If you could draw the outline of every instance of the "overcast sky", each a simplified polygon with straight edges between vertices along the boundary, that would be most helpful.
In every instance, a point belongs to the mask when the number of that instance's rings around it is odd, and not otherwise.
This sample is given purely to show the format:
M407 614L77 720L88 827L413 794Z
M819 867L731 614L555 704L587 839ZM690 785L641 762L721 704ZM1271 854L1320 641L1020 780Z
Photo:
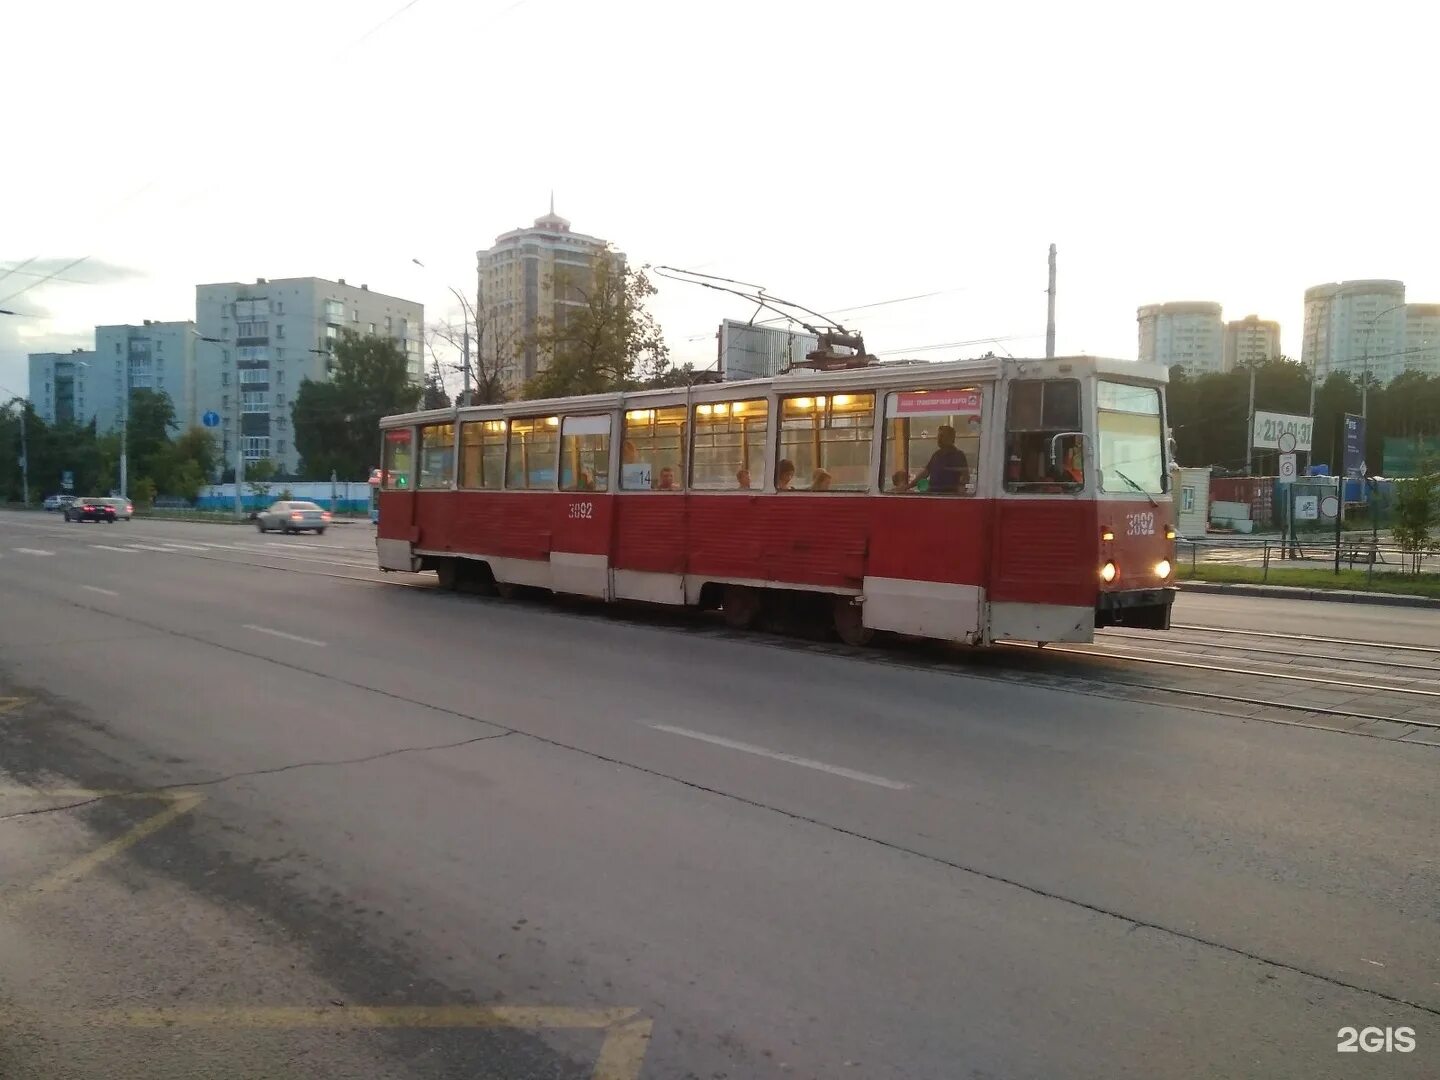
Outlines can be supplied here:
M654 0L252 0L241 6L196 0L33 0L8 4L2 40L4 169L0 169L0 304L24 317L0 317L0 387L26 391L25 353L90 344L94 324L194 318L194 283L317 274L425 302L428 319L456 313L446 285L474 292L474 251L546 211L550 190L576 230L610 239L636 263L672 264L741 278L825 312L929 293L937 296L842 315L881 354L998 336L1015 355L1043 350L1046 246L1059 244L1059 350L1134 356L1136 305L1179 298L1221 301L1228 319L1255 313L1282 321L1286 351L1298 354L1304 288L1355 276L1403 278L1411 300L1440 301L1436 213L1436 8L1419 3L954 3L746 0L704 5ZM712 363L718 320L752 314L741 301L664 281L654 304L677 362ZM916 353L937 361L985 351L961 346Z

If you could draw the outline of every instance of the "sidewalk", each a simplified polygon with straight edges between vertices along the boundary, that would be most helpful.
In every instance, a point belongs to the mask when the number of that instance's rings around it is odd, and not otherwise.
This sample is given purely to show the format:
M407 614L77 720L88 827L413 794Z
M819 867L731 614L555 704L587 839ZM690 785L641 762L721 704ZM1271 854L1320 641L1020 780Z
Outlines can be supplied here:
M1232 595L1364 604L1416 608L1432 608L1440 610L1440 599L1429 597L1353 590L1327 589L1241 583L1225 583L1183 580L1176 583L1181 592L1215 593Z

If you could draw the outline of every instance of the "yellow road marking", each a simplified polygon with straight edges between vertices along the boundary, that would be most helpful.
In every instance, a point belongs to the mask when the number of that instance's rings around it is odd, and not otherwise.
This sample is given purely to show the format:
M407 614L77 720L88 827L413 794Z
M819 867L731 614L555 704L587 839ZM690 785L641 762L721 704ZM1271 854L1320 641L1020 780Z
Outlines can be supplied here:
M85 799L114 798L159 800L169 804L163 811L141 822L130 830L41 879L30 887L30 895L48 892L72 883L113 857L192 810L203 801L204 796L193 791L155 792L133 792L86 789L56 789L44 790L17 788L0 789L0 796L54 799Z
M653 1025L651 1019L638 1017L609 1028L591 1080L638 1080L647 1050Z
M33 892L48 892L73 882L102 863L127 849L151 834L192 810L204 800L202 795L191 792L159 796L172 804L160 813L142 822L127 832L79 858L32 886Z
M389 1027L442 1028L603 1029L638 1016L636 1008L584 1009L536 1006L247 1006L223 1007L142 1008L64 1011L64 1023L126 1028L325 1029L368 1029Z
M18 708L28 703L29 699L17 697L0 697L0 715Z
M256 1007L228 1007L65 1010L55 1013L55 1023L86 1028L269 1030L323 1029L332 1030L370 1030L381 1028L520 1029L526 1030L571 1029L604 1031L605 1035L591 1080L639 1080L654 1022L633 1008L588 1009L536 1006L508 1006ZM0 1028L21 1021L18 1012L0 1010ZM37 1017L26 1017L25 1022L32 1025Z

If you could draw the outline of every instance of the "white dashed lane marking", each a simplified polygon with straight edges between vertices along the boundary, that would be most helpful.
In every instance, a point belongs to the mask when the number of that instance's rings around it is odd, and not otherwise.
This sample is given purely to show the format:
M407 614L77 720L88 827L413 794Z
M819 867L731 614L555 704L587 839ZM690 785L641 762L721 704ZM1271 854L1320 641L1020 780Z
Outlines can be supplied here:
M116 591L83 583L80 587L85 590L112 597L118 597L120 594Z
M18 553L27 554L37 556L53 556L54 552L47 550L24 547L17 547L12 550Z
M771 759L894 790L908 790L911 784L803 757L774 751L763 747L710 734L661 724L648 725L656 730Z
M257 632L304 644L320 647L325 647L326 643L322 641L288 633L283 631L251 624L243 624L243 628Z

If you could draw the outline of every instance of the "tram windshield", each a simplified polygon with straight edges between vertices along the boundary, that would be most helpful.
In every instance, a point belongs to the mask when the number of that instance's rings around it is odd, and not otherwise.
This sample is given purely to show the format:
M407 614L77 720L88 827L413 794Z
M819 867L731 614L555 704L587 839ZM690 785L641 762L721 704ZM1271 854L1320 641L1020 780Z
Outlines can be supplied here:
M1098 423L1097 430L1098 460L1101 490L1108 493L1127 492L1158 494L1168 490L1164 461L1164 435L1159 388L1101 381L1097 390Z

